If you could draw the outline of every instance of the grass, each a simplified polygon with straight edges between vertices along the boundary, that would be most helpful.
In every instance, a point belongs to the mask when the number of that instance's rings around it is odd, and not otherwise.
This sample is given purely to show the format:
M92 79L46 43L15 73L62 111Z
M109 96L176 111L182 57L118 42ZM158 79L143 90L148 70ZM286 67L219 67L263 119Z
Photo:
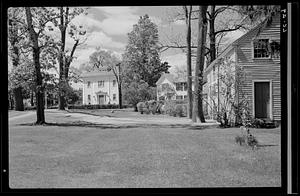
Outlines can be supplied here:
M237 128L221 129L214 128L192 129L183 126L179 127L146 127L112 127L104 128L100 126L59 126L58 124L67 123L81 125L80 118L63 118L61 113L46 113L47 121L52 124L44 126L28 126L34 119L34 115L28 116L24 119L10 122L9 141L9 184L11 188L116 188L147 187L151 188L162 187L270 187L281 186L280 135L279 128L271 130L258 129L252 130L261 145L257 150L235 144L234 137L241 131Z

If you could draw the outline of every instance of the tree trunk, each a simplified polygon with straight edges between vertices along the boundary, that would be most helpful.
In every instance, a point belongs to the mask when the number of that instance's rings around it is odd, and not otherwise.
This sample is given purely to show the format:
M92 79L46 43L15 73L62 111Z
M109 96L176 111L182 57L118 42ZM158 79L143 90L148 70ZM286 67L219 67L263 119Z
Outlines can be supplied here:
M122 109L123 105L122 107L122 91L121 84L118 84L118 89L119 93L118 91L119 95L119 109Z
M206 35L207 31L207 21L206 16L207 6L199 6L199 10L198 29L198 36L197 45L198 43L197 51L197 55L195 73L195 90L193 104L193 114L192 118L193 122L197 122L197 117L199 118L201 122L205 122L202 105L202 95L203 75L204 62L205 52Z
M192 116L192 103L193 99L192 88L192 80L191 75L192 77L191 64L191 20L192 6L188 6L190 7L189 12L186 6L183 7L185 7L186 17L187 32L186 36L187 46L187 86L188 104L188 116L191 120Z
M33 59L35 68L36 78L36 103L37 101L36 109L37 119L36 124L43 124L45 123L44 106L44 93L42 77L40 70L40 56L39 58L40 53L40 49L38 45L38 35L33 28L31 10L30 12L30 7L25 7L26 13L27 22L30 35L30 38L33 45Z
M23 88L20 87L13 89L14 94L15 110L16 111L24 111L24 106L23 102L22 89Z
M31 94L30 99L31 106L34 106L34 102L33 97L34 99L34 94L33 90L31 90Z
M65 47L66 33L66 29L64 21L64 12L63 7L60 7L60 22L61 40L61 44L59 60L59 90L58 95L59 105L58 109L61 110L65 110L65 107L66 103L64 89L65 85L65 81L64 58Z
M210 64L212 62L216 59L216 38L214 25L215 21L215 6L210 6L210 13L211 17L209 21L209 30L210 46L210 62L207 63Z

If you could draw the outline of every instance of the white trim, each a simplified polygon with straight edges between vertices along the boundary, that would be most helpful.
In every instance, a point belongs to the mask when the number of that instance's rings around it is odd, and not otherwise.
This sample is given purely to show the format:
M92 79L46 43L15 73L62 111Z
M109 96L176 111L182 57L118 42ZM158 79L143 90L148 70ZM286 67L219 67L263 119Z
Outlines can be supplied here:
M267 80L267 79L265 80L252 80L252 113L253 111L252 115L255 119L255 83L258 82L269 82L269 96L270 106L269 117L272 121L273 119L273 98L272 85L272 81L271 79Z

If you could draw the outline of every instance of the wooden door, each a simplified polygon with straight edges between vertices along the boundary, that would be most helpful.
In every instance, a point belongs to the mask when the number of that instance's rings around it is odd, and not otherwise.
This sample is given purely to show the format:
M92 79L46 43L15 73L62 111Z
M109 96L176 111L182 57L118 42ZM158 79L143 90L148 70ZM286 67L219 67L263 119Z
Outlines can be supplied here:
M270 117L270 91L269 82L256 82L254 83L255 85L254 89L255 93L255 100L254 98L255 106L255 118L265 119Z

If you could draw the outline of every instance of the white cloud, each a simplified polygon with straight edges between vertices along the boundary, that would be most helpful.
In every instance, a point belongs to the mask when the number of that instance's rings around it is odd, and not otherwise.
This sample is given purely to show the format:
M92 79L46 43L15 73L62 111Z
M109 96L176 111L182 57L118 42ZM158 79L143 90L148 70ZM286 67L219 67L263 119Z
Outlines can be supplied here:
M170 55L162 57L161 58L162 61L167 61L171 67L170 68L170 72L172 73L174 71L175 67L181 68L185 69L186 63L187 62L186 59L186 55L183 53L177 53L179 54Z
M87 40L85 44L89 46L90 47L96 47L100 46L102 48L112 48L123 49L125 48L125 44L120 42L113 41L113 39L105 34L105 33L97 31L96 31L89 33L87 36Z
M128 7L94 7L99 10L104 14L106 18L100 22L99 27L106 33L110 35L123 35L129 32L134 24L137 23L139 16L135 14L137 9L136 8Z
M96 49L94 48L88 48L84 49L80 49L76 50L74 56L76 57L72 62L72 66L76 67L78 68L81 64L86 63L90 62L89 61L89 57L92 53L96 51Z

